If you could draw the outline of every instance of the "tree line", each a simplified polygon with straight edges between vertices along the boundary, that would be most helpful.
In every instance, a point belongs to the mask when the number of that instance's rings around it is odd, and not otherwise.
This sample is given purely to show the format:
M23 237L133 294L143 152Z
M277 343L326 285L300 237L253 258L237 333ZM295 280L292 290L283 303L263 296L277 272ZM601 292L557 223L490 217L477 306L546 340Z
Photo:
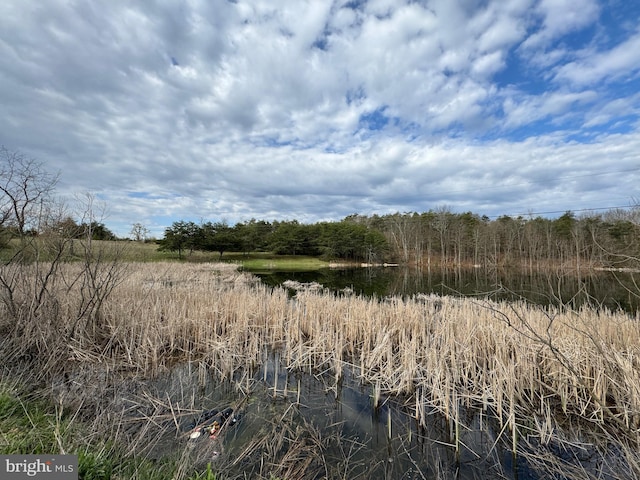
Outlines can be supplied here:
M180 221L165 230L165 236L159 242L162 249L178 251L180 255L196 250L218 252L221 257L224 252L270 251L276 254L320 256L329 259L338 259L372 263L395 262L407 265L518 265L538 268L550 266L581 266L631 267L635 268L640 257L640 208L616 209L597 214L575 215L571 210L554 219L539 216L519 217L501 216L495 219L468 212L456 214L445 207L421 213L416 212L366 216L355 214L338 221L303 224L296 221L275 221L253 220L231 226L224 222L200 223Z
M330 222L322 222L314 224L303 224L297 221L277 221L271 222L252 220L231 226L224 222L206 222L198 224L191 221L181 221L175 222L165 230L164 238L158 241L162 250L177 251L180 257L187 252L200 251L217 252L221 258L224 252L271 252L282 255L300 255L319 256L323 258L374 263L383 261L389 257L389 245L383 233L364 224L350 221Z
M538 216L503 216L493 219L470 212L456 213L445 207L420 213L415 212L368 216L355 214L338 221L303 224L296 221L267 221L254 219L231 226L224 222L175 222L165 230L164 238L158 241L160 248L178 252L180 256L189 251L234 252L270 251L278 254L319 256L323 258L372 263L390 262L408 265L524 265L535 268L554 266L639 268L640 254L640 204L633 207L577 216L569 210L554 220ZM117 237L101 222L97 221L92 197L88 195L81 221L77 221L52 197L59 175L49 173L42 163L0 146L0 248L8 246L13 239L20 239L23 248L29 238L49 236L62 239L113 240ZM134 239L143 241L149 232L142 224L134 224L131 234Z
M348 216L347 221L360 223L383 232L389 243L391 253L401 263L422 265L431 264L526 266L537 268L551 266L571 266L579 268L583 266L630 267L636 268L640 252L640 207L628 209L615 209L599 214L586 214L579 216L569 210L554 220L539 216L519 217L501 216L493 220L470 212L453 213L447 207L422 213L410 213L368 217L358 215Z
M47 224L43 221L39 227L33 227L21 232L20 229L13 224L4 225L0 224L0 248L8 246L11 240L23 236L31 236L31 237L55 235L69 239L80 239L103 240L107 241L118 240L118 238L103 222L94 221L77 223L71 216L69 216L53 222L47 220Z

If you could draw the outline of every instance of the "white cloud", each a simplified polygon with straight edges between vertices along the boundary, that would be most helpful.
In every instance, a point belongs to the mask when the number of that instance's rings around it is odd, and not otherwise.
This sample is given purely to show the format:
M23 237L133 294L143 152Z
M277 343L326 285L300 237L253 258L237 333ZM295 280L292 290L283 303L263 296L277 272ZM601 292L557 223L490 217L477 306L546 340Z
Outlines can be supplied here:
M503 69L505 64L504 55L501 51L494 51L494 52L484 55L476 59L471 66L471 70L476 76L483 77L488 77L497 72Z
M640 33L636 33L625 41L606 51L598 52L592 52L573 62L563 65L556 70L555 81L568 81L576 85L591 85L603 80L637 78L640 68Z
M615 170L617 165L598 153L620 147L630 159L637 144L638 97L633 87L637 81L638 34L618 31L619 45L605 48L599 38L578 46L567 35L596 23L602 7L594 1L471 1L430 0L426 2L368 1L355 8L353 2L306 1L118 2L101 3L27 2L9 0L0 4L0 144L24 151L62 171L62 192L94 190L110 200L113 222L128 224L143 220L158 226L169 218L297 218L303 220L338 218L346 214L426 209L445 203L471 210L521 208L542 209L550 192L568 209L577 203L575 194L554 191L557 179L588 161L602 170ZM592 201L601 204L623 191L605 187ZM575 142L575 134L584 134L592 142L587 148ZM619 92L609 85L627 82Z
M531 34L522 45L524 49L546 48L551 42L566 34L583 28L591 24L597 20L600 9L597 0L541 0L536 8L535 13L542 18L542 27Z
M574 114L577 105L593 103L597 98L597 93L593 91L585 91L577 93L564 91L566 92L554 92L537 96L526 96L519 98L516 96L508 96L504 102L503 107L505 114L505 126L511 128L529 124L544 118L550 117L556 120L561 117Z

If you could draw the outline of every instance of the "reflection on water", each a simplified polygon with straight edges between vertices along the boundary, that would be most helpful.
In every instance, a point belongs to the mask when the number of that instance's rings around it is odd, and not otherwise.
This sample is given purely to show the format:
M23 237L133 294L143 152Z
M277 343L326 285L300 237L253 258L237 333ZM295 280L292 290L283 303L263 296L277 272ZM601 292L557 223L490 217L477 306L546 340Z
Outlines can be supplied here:
M611 450L603 453L585 440L567 436L566 443L542 442L533 417L518 419L519 430L512 432L507 421L500 423L489 409L458 404L448 416L427 406L420 425L416 420L416 398L381 396L379 406L374 409L374 399L378 397L375 386L362 383L346 364L342 369L343 375L337 382L333 371L289 371L285 369L277 351L264 352L262 365L253 371L238 373L234 379L219 380L203 363L189 363L178 366L160 378L148 383L138 397L155 405L163 405L164 410L137 415L145 421L144 431L150 457L174 457L183 467L177 478L186 478L195 470L202 471L210 461L223 478L308 479L332 478L367 479L494 479L588 478L561 472L570 471L588 473L604 479L620 478L629 468L624 466L621 453ZM417 272L404 269L363 268L312 272L272 272L260 275L265 283L276 285L292 279L304 283L317 282L337 291L349 288L360 294L380 296L426 293L480 295L496 299L524 296L533 302L544 304L563 302L577 306L589 300L608 307L637 311L638 299L609 273L603 272L578 278L558 274L489 272L480 270L437 270ZM194 421L204 410L232 408L237 419L214 440L205 435L192 440L189 433ZM512 452L514 443L518 449L517 457Z
M223 478L264 478L309 479L331 478L368 479L527 479L549 478L549 471L534 470L522 457L515 458L511 451L512 435L486 410L460 407L457 424L437 411L427 412L423 428L415 420L414 402L408 399L382 396L379 408L373 408L373 387L361 384L346 367L344 376L337 384L334 377L306 372L288 372L281 367L278 351L265 354L264 365L251 374L223 382L207 375L204 368L189 364L180 366L147 386L146 397L161 399L172 407L172 419L154 423L158 430L147 437L156 439L151 452L152 457L173 456L182 460L184 478L197 470L202 471L210 461ZM221 409L234 405L237 422L229 425L215 441L203 436L191 441L189 434L192 419L204 410ZM569 459L580 468L592 468L593 457L582 465L577 457ZM617 472L600 472L601 478L617 478Z
M400 295L409 296L421 293L427 294L481 296L496 300L524 298L533 303L544 305L564 303L574 307L589 303L613 310L621 309L634 314L640 306L638 274L623 272L591 271L578 275L574 272L527 270L440 268L420 269L372 267L367 268L327 269L305 272L253 271L265 283L272 286L280 285L287 280L295 280L301 282L316 282L336 291L351 287L356 294L384 297L390 295Z

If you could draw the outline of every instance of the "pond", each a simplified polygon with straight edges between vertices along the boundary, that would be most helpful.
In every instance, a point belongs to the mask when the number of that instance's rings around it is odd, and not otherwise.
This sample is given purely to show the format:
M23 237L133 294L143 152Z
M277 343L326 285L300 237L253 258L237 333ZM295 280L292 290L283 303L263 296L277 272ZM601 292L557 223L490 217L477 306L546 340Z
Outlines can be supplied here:
M237 370L233 378L220 378L203 362L189 362L177 365L157 378L146 381L133 397L127 390L114 397L129 397L131 422L141 421L139 428L132 430L151 458L175 457L184 470L173 478L186 478L195 471L203 472L209 462L222 478L297 479L345 478L354 479L492 479L535 480L545 478L620 478L631 469L619 447L599 446L584 437L553 430L553 435L543 440L536 418L516 418L514 430L488 406L456 403L449 412L440 411L422 397L421 424L417 419L418 392L408 397L386 395L375 385L362 383L355 367L345 362L339 379L330 365L318 365L312 370L288 370L280 350L264 348L261 361L251 370ZM514 298L520 295L540 304L562 301L577 304L590 301L631 312L637 310L637 298L623 286L634 279L630 273L624 282L618 272L596 272L580 279L556 274L549 275L473 270L436 270L419 272L397 268L364 268L295 272L257 272L265 284L282 285L288 280L308 284L315 281L335 291L351 290L355 293L373 296L432 294L480 295L495 298ZM214 436L194 430L203 412L233 408L234 414Z
M534 435L528 439L525 427L519 434L518 456L512 453L512 433L488 410L460 406L457 423L438 411L427 412L425 426L418 425L413 407L402 398L381 396L378 408L374 406L375 388L361 383L348 368L338 383L331 375L308 372L288 372L282 368L278 351L265 352L264 363L251 374L224 381L205 373L206 369L196 364L183 364L147 385L141 394L147 399L157 398L156 405L170 405L171 414L143 412L142 417L154 420L145 426L144 437L149 445L150 458L173 456L180 459L185 477L196 471L204 471L208 463L224 478L324 479L329 478L368 479L500 479L535 480L545 478L584 478L568 473L573 470L609 479L619 478L628 466L619 461L617 452L603 452L584 442L539 445ZM221 410L234 407L234 415L214 440L206 433L191 439L199 412L215 409Z
M541 305L564 304L576 307L588 303L615 311L620 309L632 314L638 311L640 304L640 273L605 271L590 271L579 276L572 272L512 269L513 270L474 268L449 268L413 269L398 267L370 267L366 268L329 268L312 271L251 271L266 284L273 286L282 285L287 279L303 283L316 282L334 291L351 289L357 294L382 297L394 295L411 296L418 294L458 295L487 297L494 300L510 300L523 298L532 303Z

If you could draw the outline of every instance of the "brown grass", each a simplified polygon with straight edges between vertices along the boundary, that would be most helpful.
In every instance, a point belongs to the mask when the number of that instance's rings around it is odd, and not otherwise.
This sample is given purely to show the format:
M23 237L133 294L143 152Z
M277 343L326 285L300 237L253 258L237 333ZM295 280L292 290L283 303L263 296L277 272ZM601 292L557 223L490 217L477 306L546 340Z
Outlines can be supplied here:
M177 362L196 361L206 365L224 379L261 363L265 348L278 348L287 368L331 373L338 381L346 365L358 373L363 381L375 386L376 395L405 395L414 403L417 422L424 422L424 412L435 408L456 422L460 405L473 405L491 409L516 438L519 419L528 418L528 428L545 441L545 434L565 419L580 418L603 432L637 442L640 423L640 321L625 314L587 309L571 311L448 297L370 299L351 296L338 296L322 291L300 291L292 300L284 289L272 289L224 264L129 263L129 274L116 288L90 329L68 338L81 294L72 288L46 324L32 326L13 337L11 324L1 325L8 334L3 345L4 352L16 356L25 351L50 349L46 361L71 370L75 364L103 364L114 370L127 370L147 376L163 371ZM80 268L70 263L64 269Z

